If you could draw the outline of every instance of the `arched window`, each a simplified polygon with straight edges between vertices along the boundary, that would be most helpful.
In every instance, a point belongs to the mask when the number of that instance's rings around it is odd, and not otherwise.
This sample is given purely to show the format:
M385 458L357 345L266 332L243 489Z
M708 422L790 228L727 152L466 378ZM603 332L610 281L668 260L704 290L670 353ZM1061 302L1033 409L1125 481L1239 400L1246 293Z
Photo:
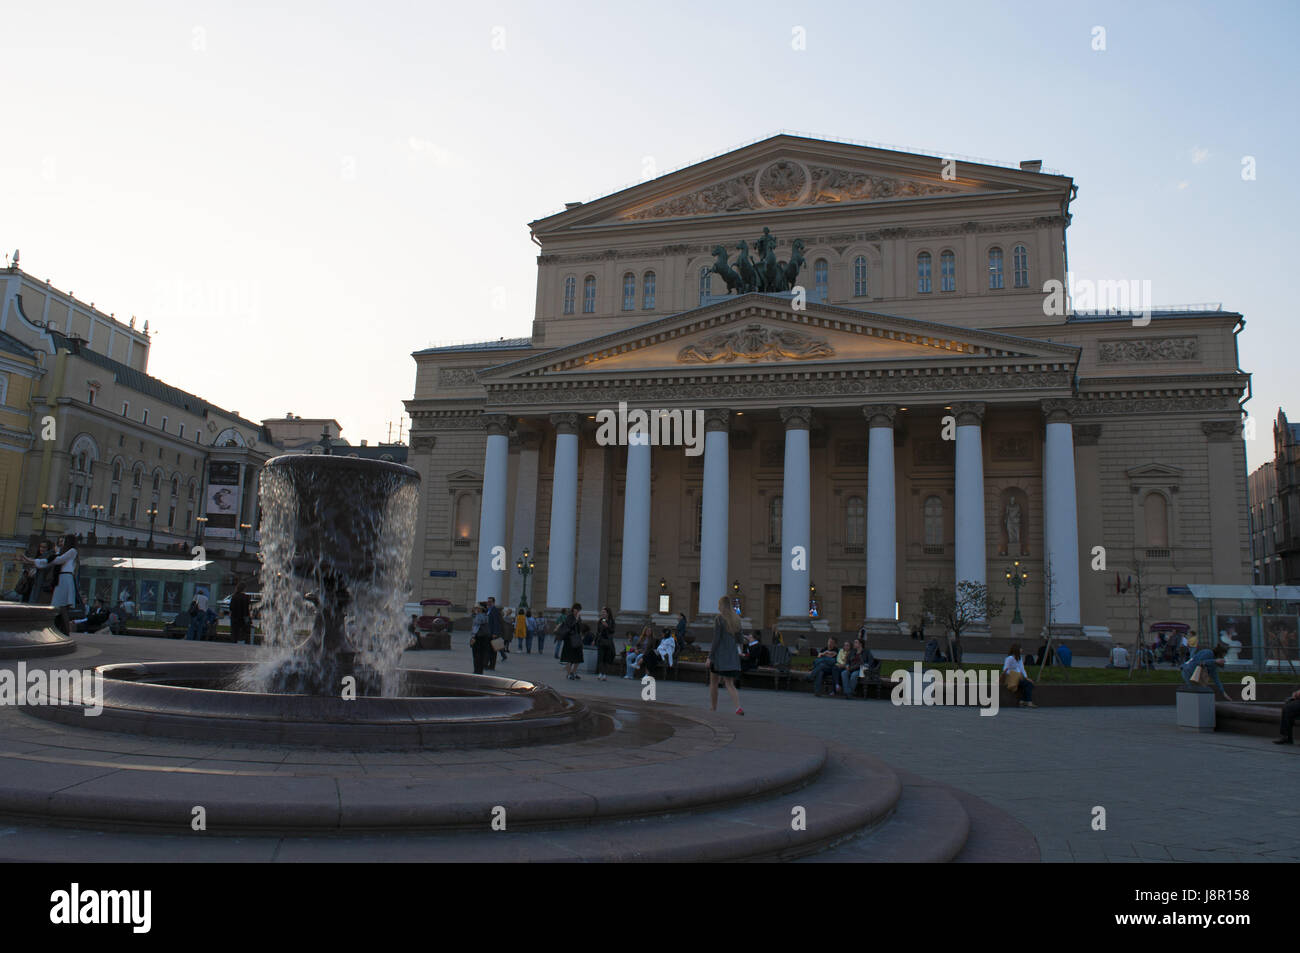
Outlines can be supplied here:
M828 294L829 276L829 266L826 259L817 259L814 265L814 275L816 296L818 300L824 302L827 298Z
M190 502L194 501L195 497L195 486L192 482L188 486L187 498Z
M1004 288L1003 269L1003 253L1001 247L995 247L988 250L989 290L999 290Z
M655 300L656 278L655 272L649 271L645 273L643 281L643 309L650 310L655 308Z
M865 535L866 513L864 500L859 496L850 496L846 503L845 541L846 549L855 552L861 552L864 546Z
M955 264L955 254L951 251L943 251L941 255L941 292L952 292L956 290Z
M583 313L594 313L596 300L596 279L594 275L588 275L584 280L584 288Z
M153 477L152 485L152 489L155 493L159 491L160 485L161 476L159 473L155 473Z
M930 496L924 502L923 508L924 522L924 543L927 547L932 546L943 547L944 526L943 503L939 496Z
M132 480L133 487L138 488L142 485L142 468L136 468L133 472L133 482Z
M171 496L174 498L178 496L179 492L179 477L173 476L171 483Z
M567 315L574 313L576 292L576 278L573 276L567 276L564 282L564 290L563 313Z
M781 547L782 537L783 497L779 495L773 497L769 504L768 551L779 551Z
M114 462L112 473L112 482L120 482L122 470L122 464L120 460Z
M917 255L917 293L930 293L932 289L931 279L932 269L932 258L930 252L923 252Z
M1169 549L1168 514L1168 506L1165 497L1159 493L1152 492L1147 495L1144 501L1144 513L1147 547L1151 549Z
M854 260L853 266L854 282L854 295L859 297L868 295L868 268L866 256L857 256Z
M703 266L700 270L699 295L699 302L702 306L711 294L711 284L712 270L711 266Z
M622 293L622 309L625 311L630 311L635 309L635 287L636 285L635 276L632 272L628 272L623 276Z
M1013 249L1014 288L1029 288L1029 275L1028 252L1026 246L1018 243Z

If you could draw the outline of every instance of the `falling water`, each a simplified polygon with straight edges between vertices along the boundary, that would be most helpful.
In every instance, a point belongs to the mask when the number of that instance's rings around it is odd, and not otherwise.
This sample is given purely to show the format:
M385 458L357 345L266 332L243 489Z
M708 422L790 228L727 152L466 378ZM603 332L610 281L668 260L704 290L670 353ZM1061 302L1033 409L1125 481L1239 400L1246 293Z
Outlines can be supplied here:
M357 694L398 694L398 665L409 640L403 610L409 590L408 568L413 546L419 494L417 473L403 466L342 457L294 455L272 459L262 471L260 497L262 514L262 654L241 685L246 690L337 694L339 657L349 656L355 668ZM324 609L336 597L345 603L343 630L346 651L341 655L322 648Z

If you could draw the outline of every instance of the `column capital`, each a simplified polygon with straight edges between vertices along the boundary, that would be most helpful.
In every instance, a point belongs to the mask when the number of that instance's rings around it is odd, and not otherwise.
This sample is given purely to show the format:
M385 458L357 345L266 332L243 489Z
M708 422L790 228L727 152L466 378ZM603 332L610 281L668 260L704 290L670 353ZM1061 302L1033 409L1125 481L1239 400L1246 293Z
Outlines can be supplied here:
M549 416L550 423L555 427L557 433L564 434L578 434L580 425L580 415L572 412L566 412L564 413L554 413Z
M1049 398L1040 401L1040 406L1047 423L1070 423L1076 407L1076 403L1073 399Z
M869 427L884 427L893 428L898 410L898 405L892 404L871 404L863 406L863 413L868 422Z
M972 425L981 426L986 412L986 404L982 402L953 402L951 406L951 413L955 418L958 426Z
M1200 427L1209 442L1227 442L1235 439L1241 434L1241 423L1237 420L1218 420L1214 421L1202 421Z
M480 416L483 424L489 436L494 435L508 435L510 417L505 414L494 414L491 413Z
M1098 444L1102 429L1102 425L1098 423L1075 424L1072 428L1074 439L1076 446L1094 446Z
M705 432L720 431L729 431L731 411L726 408L706 408L704 412L705 416Z
M810 430L813 409L807 406L801 407L783 407L779 409L780 416L786 430Z

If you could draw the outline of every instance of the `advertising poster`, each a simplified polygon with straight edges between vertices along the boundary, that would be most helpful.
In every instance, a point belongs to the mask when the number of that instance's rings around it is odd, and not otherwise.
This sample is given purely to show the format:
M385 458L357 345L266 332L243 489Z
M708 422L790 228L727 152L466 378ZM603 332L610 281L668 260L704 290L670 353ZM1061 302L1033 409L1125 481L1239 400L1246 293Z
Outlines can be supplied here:
M207 495L206 502L207 530L225 531L233 536L237 531L240 507L239 464L233 462L213 461L209 463Z

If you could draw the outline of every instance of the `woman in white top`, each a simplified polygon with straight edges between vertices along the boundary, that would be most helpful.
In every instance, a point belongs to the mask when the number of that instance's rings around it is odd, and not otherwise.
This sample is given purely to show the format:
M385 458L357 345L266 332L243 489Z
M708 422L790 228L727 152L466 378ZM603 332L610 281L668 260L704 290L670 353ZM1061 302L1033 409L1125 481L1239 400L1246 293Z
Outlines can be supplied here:
M1039 707L1032 701L1033 684L1028 677L1021 656L1021 649L1019 643L1013 643L1010 647L1009 654L1004 661L1002 672L1005 678L1009 673L1014 673L1018 676L1016 690L1020 697L1019 706L1033 708Z
M78 553L74 545L74 537L69 535L57 537L57 554L53 557L32 559L24 555L23 560L41 570L49 566L54 567L57 574L55 587L51 605L56 608L56 620L59 628L65 635L70 634L70 614L77 601L77 591L75 581Z

